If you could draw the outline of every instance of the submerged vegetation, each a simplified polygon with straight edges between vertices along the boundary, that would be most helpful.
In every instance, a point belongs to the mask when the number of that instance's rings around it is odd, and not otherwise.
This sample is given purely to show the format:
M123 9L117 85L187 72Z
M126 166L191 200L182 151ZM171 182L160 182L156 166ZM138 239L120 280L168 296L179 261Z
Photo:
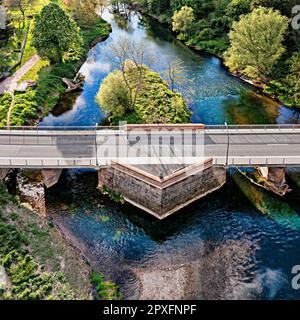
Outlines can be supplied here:
M117 203L124 204L125 200L123 196L117 193L110 189L105 185L103 185L100 190L102 194L106 195L113 201Z
M112 281L108 280L105 279L104 275L98 272L93 272L91 275L91 281L92 283L95 287L97 294L97 298L107 300L113 300L122 299L122 295L118 292L118 286L114 283Z
M296 210L292 207L283 199L277 196L271 192L269 192L253 184L249 180L239 173L235 171L232 175L233 180L245 196L252 204L255 208L272 219L277 223L290 229L300 231L300 217Z

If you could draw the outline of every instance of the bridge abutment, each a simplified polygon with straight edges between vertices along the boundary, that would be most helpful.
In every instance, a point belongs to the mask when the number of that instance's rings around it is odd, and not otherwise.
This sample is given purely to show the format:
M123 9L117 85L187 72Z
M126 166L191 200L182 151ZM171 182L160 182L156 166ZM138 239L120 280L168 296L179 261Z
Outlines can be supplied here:
M27 204L35 211L44 217L46 214L46 207L45 196L46 188L49 188L55 185L58 181L63 170L45 169L40 170L32 169L23 169L18 172L16 179L16 183L17 191L20 197L21 201Z
M161 168L153 167L137 167L113 162L109 168L103 168L99 170L99 187L105 186L109 189L122 195L126 201L160 219L164 219L182 208L199 199L204 197L222 187L226 182L226 169L223 167L214 167L211 160L204 163L176 169L170 173L170 171L164 176L157 174Z
M265 186L271 191L277 194L282 196L286 194L286 193L289 189L289 187L286 182L286 168L284 167L259 167L258 170L259 174L263 177Z
M0 183L3 179L4 180L8 173L10 169L4 168L1 169L0 167Z

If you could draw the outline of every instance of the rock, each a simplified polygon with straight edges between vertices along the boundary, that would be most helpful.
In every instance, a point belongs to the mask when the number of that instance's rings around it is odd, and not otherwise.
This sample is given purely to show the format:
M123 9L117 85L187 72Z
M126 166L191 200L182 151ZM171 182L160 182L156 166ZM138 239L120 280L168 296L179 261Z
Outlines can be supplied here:
M40 170L21 170L17 175L16 180L17 192L20 198L21 202L25 203L30 206L30 208L38 213L43 216L46 216L45 195L45 189L42 176Z
M286 183L286 177L285 179L286 169L283 167L259 167L257 171L260 177L264 178L263 179L259 179L259 183L267 189L279 195L280 196L284 196L287 192L291 191Z
M43 178L44 185L48 188L49 188L55 185L58 181L61 175L62 171L61 169L44 169L40 171L42 172L41 173Z
M0 169L0 181L4 180L8 173L10 169L2 168L4 169Z

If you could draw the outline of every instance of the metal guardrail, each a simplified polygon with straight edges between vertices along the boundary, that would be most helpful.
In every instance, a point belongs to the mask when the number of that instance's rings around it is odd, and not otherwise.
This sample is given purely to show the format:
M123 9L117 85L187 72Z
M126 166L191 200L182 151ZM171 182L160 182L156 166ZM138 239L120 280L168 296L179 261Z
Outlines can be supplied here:
M227 130L267 130L271 129L280 130L285 130L283 129L289 130L293 130L300 129L300 124L255 124L251 125L227 125L229 126L223 125L205 125L205 130Z
M100 166L110 165L112 159L104 158L45 158L41 159L37 158L18 158L0 157L0 168L22 168L26 167L31 168L97 168ZM227 159L225 157L212 157L213 161L213 165L218 166L252 167L261 166L281 166L296 167L300 166L300 156L272 157L228 157L228 163L226 164ZM117 159L113 159L114 162Z
M213 164L218 166L219 165L226 165L226 161L228 166L250 167L261 166L300 166L300 156L288 156L282 157L278 156L266 157L240 157L242 156L236 157L238 156L232 157L228 157L228 161L225 156L223 157L214 157L213 160Z

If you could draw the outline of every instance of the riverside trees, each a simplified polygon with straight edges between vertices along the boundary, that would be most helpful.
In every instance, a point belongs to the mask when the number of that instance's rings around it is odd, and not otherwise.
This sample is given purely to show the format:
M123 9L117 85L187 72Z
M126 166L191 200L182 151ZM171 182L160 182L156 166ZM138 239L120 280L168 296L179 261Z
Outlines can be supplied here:
M100 87L96 100L105 112L111 114L113 121L124 118L128 115L135 115L134 119L138 119L144 123L185 123L190 121L191 114L181 94L169 90L167 82L162 79L158 73L154 72L144 65L140 65L138 70L133 61L127 60L124 65L124 71L116 70L109 74ZM126 85L122 72L124 72L128 82ZM135 96L135 102L133 106L129 103L133 101L132 96ZM129 84L131 91L127 88Z
M158 73L154 72L150 69L155 60L151 54L151 49L143 43L135 41L126 37L121 37L110 45L110 49L116 64L116 70L108 75L100 87L96 100L105 112L110 114L114 122L129 115L133 115L134 121L140 121L146 123L180 123L189 122L191 114L181 94L175 91L175 85L182 81L184 69L182 66L175 69L175 65L170 65L167 73L170 77L165 77L171 82L164 81ZM171 90L168 88L170 84Z
M232 29L229 34L230 42L230 48L225 54L225 64L233 71L237 70L251 79L257 79L264 82L268 80L275 64L283 54L285 50L282 43L283 42L285 33L288 27L288 18L281 15L279 11L259 7L247 15L242 16L240 21L233 23Z
M225 59L228 67L263 85L267 92L277 96L289 106L299 107L299 101L296 97L299 90L300 75L291 71L292 66L290 60L292 56L296 56L300 52L299 31L294 26L287 27L295 15L292 8L300 2L296 0L199 0L130 0L138 4L161 21L168 23L178 35L179 39L183 40L187 45L199 50L204 50ZM192 11L195 19L190 19Z
M38 53L42 57L48 58L51 63L60 62L65 58L78 59L81 53L83 41L78 27L75 21L66 14L58 4L54 3L51 3L44 7L39 15L36 16L32 42Z

